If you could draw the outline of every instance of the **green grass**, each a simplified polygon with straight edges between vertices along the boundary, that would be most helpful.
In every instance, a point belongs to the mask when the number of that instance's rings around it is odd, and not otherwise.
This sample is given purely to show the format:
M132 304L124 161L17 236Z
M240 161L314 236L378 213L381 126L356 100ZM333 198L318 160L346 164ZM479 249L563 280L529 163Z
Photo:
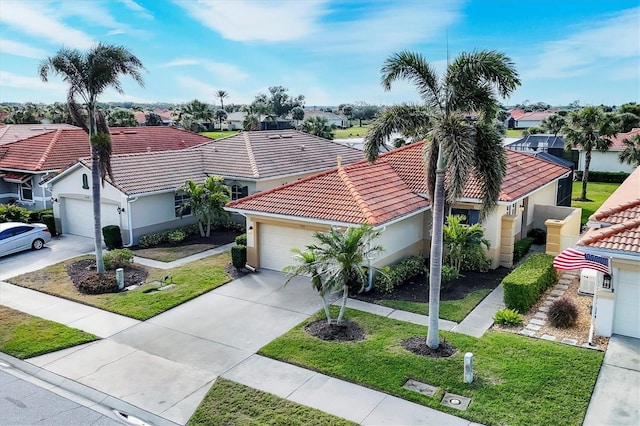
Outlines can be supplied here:
M593 201L587 202L572 200L572 207L577 207L582 208L581 224L587 223L588 219L620 185L616 183L610 183L588 182L587 187L587 198ZM578 181L573 183L572 198L578 198L581 196L582 182Z
M440 313L439 318L456 322L461 321L492 291L488 289L480 289L469 293L464 299L458 300L440 301ZM427 303L405 301L393 300L381 300L377 304L392 308L424 315L428 315L429 309L429 304Z
M99 339L98 337L80 330L40 318L0 305L0 351L20 359L25 359L85 343L91 342Z
M136 256L168 263L177 260L196 254L218 247L218 245L211 243L204 243L200 244L193 244L181 246L169 247L155 247L134 249L133 251Z
M523 136L523 130L507 129L505 135L505 137L512 138L522 138Z
M401 342L407 338L427 335L425 327L348 309L345 318L355 321L365 330L366 340L346 343L326 342L308 335L303 328L310 320L322 318L321 314L301 324L261 349L260 354L298 365L384 392L483 424L538 425L580 425L584 417L603 357L604 353L502 332L490 331L479 339L464 335L442 331L441 336L458 349L453 357L437 359L414 355L401 347ZM472 401L466 412L444 407L440 401L445 391L470 397ZM434 398L404 389L403 385L409 377L439 388ZM470 386L463 383L463 359L466 352L474 353L475 379Z
M213 139L219 139L225 137L236 135L239 131L233 130L230 131L228 130L224 131L220 131L206 132L199 133L202 135Z
M301 426L312 425L347 426L356 424L312 408L307 407L249 387L222 378L218 378L186 425L191 426L218 425L233 426L282 425Z
M225 266L230 263L230 254L226 252L189 263L183 266L164 270L149 268L149 276L145 282L161 280L163 276L168 275L172 276L175 287L171 289L149 294L144 293L145 288L150 286L142 286L135 290L117 293L112 293L96 295L87 295L78 292L67 274L65 265L81 258L71 259L43 269L11 278L9 281L14 284L75 301L140 320L148 319L220 286L230 281L230 277L225 271Z
M369 127L363 126L364 127L354 126L349 128L343 129L337 129L333 131L334 135L334 138L338 139L353 138L360 138L364 136L368 128Z

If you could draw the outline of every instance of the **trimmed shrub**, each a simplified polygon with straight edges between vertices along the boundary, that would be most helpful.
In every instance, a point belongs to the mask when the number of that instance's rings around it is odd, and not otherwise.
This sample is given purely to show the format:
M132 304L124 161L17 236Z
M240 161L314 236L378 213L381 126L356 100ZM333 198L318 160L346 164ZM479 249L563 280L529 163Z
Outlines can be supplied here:
M496 324L504 325L513 326L519 325L523 323L523 319L521 315L517 311L507 308L502 310L497 311L494 317L494 320Z
M89 272L78 281L77 288L79 292L86 294L94 294L115 293L119 291L115 276L108 274L100 274L96 272Z
M513 261L516 262L523 258L529 251L533 243L534 239L530 237L526 237L516 242L514 245Z
M132 251L128 249L114 249L104 253L103 260L105 268L109 270L114 270L120 268L124 268L128 266L132 263L134 255Z
M245 233L236 237L235 240L236 245L241 245L246 246L247 244L247 234Z
M48 228L52 236L54 236L58 235L55 222L54 216L50 214L43 214L41 217L41 222L45 224Z
M152 233L146 234L141 236L139 240L139 246L145 248L152 247L156 246L165 241L165 236L161 233Z
M568 328L575 324L578 316L578 309L574 302L567 298L564 297L555 301L550 305L548 313L549 319L552 325L559 328Z
M13 204L0 204L0 223L5 222L29 222L31 212L27 209L23 207Z
M593 171L589 171L588 180L590 182L617 183L622 183L629 175L629 173L621 172L611 172ZM581 181L583 175L583 171L574 171L574 180Z
M443 286L450 282L450 281L461 277L461 274L456 271L456 269L448 265L443 264L442 266L441 275L441 285Z
M544 291L557 282L557 275L553 265L553 256L548 255L541 253L536 253L531 256L504 278L502 282L504 293L504 301L507 308L513 309L521 313L526 313L538 300Z
M425 272L425 267L424 260L417 256L411 256L398 263L380 268L379 273L375 274L374 281L374 287L384 293L390 293L396 287L412 277L419 275Z
M464 251L461 266L461 271L473 271L486 272L490 269L491 265L491 258L488 257L484 250L481 246L475 246L477 247L472 247Z
M104 240L105 244L108 249L118 249L122 248L123 244L121 234L120 227L116 225L107 225L102 228L102 233Z
M527 232L527 237L530 237L534 239L533 244L540 245L542 245L546 243L546 238L547 234L545 230L540 228L534 228Z
M167 231L166 232L166 238L169 243L176 244L180 243L186 239L187 235L187 234L184 229L178 228L180 229L175 229Z
M237 269L242 269L246 266L247 257L246 246L242 245L238 245L231 247L231 251L232 265Z

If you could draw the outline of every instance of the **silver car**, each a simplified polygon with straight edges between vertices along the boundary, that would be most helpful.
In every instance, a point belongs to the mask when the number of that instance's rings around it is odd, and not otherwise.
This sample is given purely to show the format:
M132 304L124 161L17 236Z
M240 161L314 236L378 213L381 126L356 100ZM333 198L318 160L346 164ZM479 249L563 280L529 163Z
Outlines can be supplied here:
M50 232L45 224L37 223L30 224L17 222L8 222L6 223L0 223L0 257L21 251L31 249L38 250L43 248L45 244L51 240L51 236Z

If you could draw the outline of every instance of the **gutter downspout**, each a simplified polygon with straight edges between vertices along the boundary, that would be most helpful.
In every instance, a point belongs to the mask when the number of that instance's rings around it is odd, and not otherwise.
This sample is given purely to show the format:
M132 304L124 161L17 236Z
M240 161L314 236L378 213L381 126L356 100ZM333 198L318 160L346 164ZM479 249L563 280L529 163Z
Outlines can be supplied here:
M128 244L124 245L124 247L131 247L133 244L133 231L132 218L131 205L139 199L139 197L137 197L133 199L127 198L127 214L129 230L129 240Z

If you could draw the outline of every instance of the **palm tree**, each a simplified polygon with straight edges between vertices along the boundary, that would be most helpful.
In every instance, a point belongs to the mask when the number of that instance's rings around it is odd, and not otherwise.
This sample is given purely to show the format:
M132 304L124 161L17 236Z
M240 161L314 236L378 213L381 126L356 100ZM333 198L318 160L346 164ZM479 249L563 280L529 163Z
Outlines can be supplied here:
M224 112L224 105L223 100L229 97L229 93L224 90L219 90L215 93L216 99L217 97L220 101L221 105L221 108Z
M475 250L482 250L482 246L490 249L490 241L484 238L484 229L478 224L464 225L466 218L464 215L449 215L447 218L447 225L444 226L443 231L444 242L447 246L449 250L447 257L449 260L449 266L454 269L456 277L459 275L468 256L473 256Z
M619 154L619 160L624 163L626 163L635 167L640 167L640 134L635 134L633 137L624 139L622 142L624 146L624 150Z
M558 114L555 114L548 117L542 121L541 126L544 130L557 136L558 133L560 133L565 125L565 118Z
M341 309L335 323L341 325L350 287L363 289L368 279L367 272L363 265L371 258L384 250L380 245L372 245L372 241L380 235L380 231L375 231L371 225L363 224L356 227L349 227L344 232L336 228L332 228L326 232L315 232L314 237L319 243L307 246L307 251L294 250L295 256L299 263L284 268L285 272L289 273L288 283L295 275L311 275L313 285L323 299L328 322L331 326L332 322L327 305L326 294L343 290Z
M76 122L88 132L91 149L92 175L92 189L94 224L94 232L97 272L104 273L104 267L102 256L100 199L100 180L105 178L110 169L110 159L111 149L110 136L103 117L97 110L97 98L108 88L113 88L119 93L124 93L119 80L120 75L128 75L140 84L144 85L141 73L144 68L140 60L124 47L99 43L84 53L76 49L61 48L55 56L49 57L41 62L38 69L41 79L46 82L50 74L60 75L69 86L67 94L67 103L71 114ZM80 112L80 107L76 101L79 96L87 113L87 119Z
M137 121L133 112L127 109L119 108L107 110L107 122L108 126L113 127L133 127L138 126L138 121Z
M335 125L330 125L327 119L319 116L309 117L310 118L305 119L300 128L301 131L307 133L330 140L333 140L333 130L335 130Z
M200 235L204 237L210 237L211 225L216 219L228 217L229 213L223 208L230 200L231 192L229 187L224 184L224 179L219 176L210 176L201 184L197 184L192 180L187 180L182 189L189 197L187 204L183 205L180 210L181 215L189 209L198 220Z
M214 114L216 119L219 121L220 131L222 131L222 122L227 118L227 114L225 110L221 109L217 109Z
M202 102L197 99L195 99L186 104L181 108L178 120L183 128L193 131L199 131L205 127L203 123L211 123L214 118L214 110L207 104Z
M415 85L425 105L421 107L410 105L398 105L390 107L374 120L365 136L365 152L369 161L375 161L380 149L395 131L414 139L426 138L425 157L427 189L432 202L432 233L430 261L429 294L430 318L426 344L432 349L437 349L440 343L438 322L442 264L444 209L445 199L451 204L461 195L469 176L474 175L479 179L483 196L482 218L495 207L506 170L506 156L501 143L501 136L492 123L499 109L497 96L506 97L521 83L514 66L509 57L495 51L482 51L460 54L447 68L445 75L441 77L437 75L432 65L420 54L404 51L388 57L382 69L382 86L389 91L391 84L398 79L407 80ZM465 120L465 114L469 111L475 111L478 117L476 121ZM449 181L445 191L445 172Z
M584 166L582 180L582 189L579 201L591 201L587 199L587 186L589 170L592 156L592 151L597 150L601 152L607 152L613 142L608 138L613 137L617 134L616 121L614 116L610 114L606 114L598 107L592 106L588 106L578 110L572 111L567 117L567 121L564 130L564 135L566 142L565 149L569 151L573 148L582 149L585 154Z

